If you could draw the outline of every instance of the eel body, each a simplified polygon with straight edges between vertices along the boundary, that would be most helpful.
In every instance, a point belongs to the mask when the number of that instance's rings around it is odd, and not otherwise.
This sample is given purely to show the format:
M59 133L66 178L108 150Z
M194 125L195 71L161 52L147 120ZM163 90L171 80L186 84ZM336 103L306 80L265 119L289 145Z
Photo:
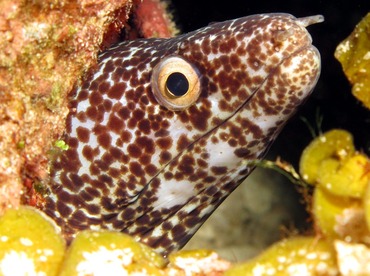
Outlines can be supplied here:
M50 193L45 210L60 226L66 237L73 237L76 232L85 229L109 229L128 233L164 254L182 247L220 203L243 181L253 168L247 162L261 159L283 126L314 88L320 73L320 57L305 27L313 23L322 22L321 15L298 19L288 14L261 14L214 24L194 32L168 39L146 39L123 42L101 54L98 65L75 93L68 118L65 139L70 148L57 156L52 165Z

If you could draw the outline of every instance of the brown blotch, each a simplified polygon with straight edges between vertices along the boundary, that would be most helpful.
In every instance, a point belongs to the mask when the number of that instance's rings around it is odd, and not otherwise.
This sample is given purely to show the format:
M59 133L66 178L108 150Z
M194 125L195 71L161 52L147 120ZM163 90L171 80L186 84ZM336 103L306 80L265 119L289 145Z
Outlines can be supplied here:
M211 138L211 142L214 144L217 144L218 142L218 138L216 136L212 136Z
M121 67L119 66L121 65L115 65L115 69L112 73L112 78L113 82L117 83L120 82L122 74L124 73L125 69Z
M126 83L122 82L121 83L117 83L113 85L114 86L110 88L107 94L109 98L116 99L118 100L122 98L123 94L125 91L127 87Z
M243 101L247 100L248 96L248 91L247 93L246 89L239 89L237 93L238 99L242 101Z
M149 103L148 97L144 95L140 98L140 103L141 101L144 105L148 105Z
M205 190L205 194L210 197L214 196L218 191L218 190L215 186L211 186Z
M129 165L129 169L132 174L134 174L134 175L139 177L144 175L144 170L142 168L140 163L136 162L131 162Z
M72 209L66 205L63 201L59 200L58 200L56 204L56 208L58 212L59 212L62 217L67 217L72 213Z
M144 118L145 114L145 112L140 109L137 109L133 111L133 118L134 118L138 121L139 121Z
M132 135L130 131L125 130L123 131L122 132L120 136L122 140L123 143L127 143L130 142L130 141L132 137Z
M91 214L95 214L96 215L100 213L101 211L100 206L95 204L90 204L86 206L87 211Z
M122 212L120 217L125 221L129 221L134 218L134 217L136 213L136 211L132 208L128 207L126 208L122 211Z
M78 210L72 214L72 219L79 222L83 222L86 221L87 218L86 217L85 212L81 210Z
M151 161L152 156L147 154L142 154L139 159L139 162L144 165L146 165L150 163Z
M94 197L89 194L85 191L84 190L79 193L79 198L80 196L82 200L83 198L83 201L90 201L94 199Z
M170 137L162 137L164 138L159 138L156 142L156 144L159 148L163 150L167 150L167 149L171 148L172 144L172 138Z
M153 175L157 174L158 170L157 170L156 166L152 165L154 164L150 164L146 166L145 167L145 172L150 176L155 176Z
M114 71L115 70L115 66L113 60L111 59L106 62L104 67L103 68L104 73L109 73Z
M98 168L100 172L99 177L100 177L102 172L100 171L107 171L109 167L109 164L108 164L104 161L102 159L98 159L94 161L95 164Z
M96 107L94 106L89 106L86 111L86 113L87 117L94 121L95 121L98 115L98 111Z
M116 116L112 114L109 118L107 125L108 128L118 134L119 134L124 127L124 124L122 119L117 117Z
M111 141L112 141L111 137L109 133L103 133L99 135L98 134L97 139L98 142L103 148L108 149L111 145Z
M121 163L124 164L128 163L130 159L130 157L126 154L122 154L121 159ZM121 170L124 172L126 172L126 170L124 170L125 166L123 166L125 165L121 166Z
M118 148L114 147L111 147L109 150L109 154L110 152L111 156L118 160L120 160L124 154L122 150Z
M75 187L75 191L76 191L80 188L84 186L84 183L80 176L76 174L72 174L71 177L71 179Z
M81 122L86 122L87 120L87 116L86 112L78 112L80 113L76 114L76 118ZM66 127L68 132L71 132L71 128L70 117L71 119L70 115L67 119Z
M109 132L109 130L105 125L97 124L92 128L92 132L96 135L98 136L98 135Z
M98 179L100 183L101 183L106 187L110 186L111 187L113 186L113 182L112 178L105 174L102 174L98 176Z
M100 174L100 170L97 166L96 164L91 164L89 168L89 171L91 175L98 175Z
M235 155L241 158L245 158L246 157L251 156L251 154L250 150L249 150L246 148L238 148L240 149L236 149L234 152Z
M77 97L77 101L80 102L81 102L87 99L89 95L89 93L85 90L81 90L78 95Z
M86 189L85 187L85 191L91 195L91 196L96 197L100 197L100 193L99 190L95 189L91 187L87 187Z
M90 136L90 130L84 127L80 126L76 128L77 135L79 140L84 143L88 143Z
M143 148L145 153L149 154L153 154L155 151L155 145L152 139L151 139L147 137L143 136L144 137L138 137L135 141L135 145L136 143L139 147Z
M238 145L237 141L233 138L229 140L228 143L231 147L236 147Z
M210 168L212 169L211 170L214 174L219 175L225 174L227 171L227 167L223 166L214 166Z
M190 120L193 126L197 129L201 131L205 131L207 128L208 124L208 120L211 116L210 110L206 108L202 107L199 109L190 110L191 116L190 115Z
M120 170L116 168L109 168L108 173L110 177L115 178L119 178L120 174Z
M228 102L223 99L221 99L218 104L218 108L222 111L232 112L233 110L233 109L229 103L228 105Z
M187 217L185 220L183 220L184 225L188 228L192 228L198 224L198 223L202 221L203 220L199 217L195 215Z
M116 219L113 220L112 218L112 226L116 229L121 229L125 228L123 227L124 223L123 221Z
M184 173L182 172L177 172L174 176L174 178L178 181L185 179L184 178Z
M91 93L89 97L89 100L90 104L96 106L103 102L103 98L101 94L99 92L95 91L91 92Z
M73 200L72 199L73 196L67 192L63 190L59 190L61 191L57 193L58 197L59 200L65 203L69 203Z
M182 224L178 224L176 225L175 225L171 231L172 234L175 241L177 240L181 240L181 239L185 234L185 230L186 230L184 226Z
M150 223L150 217L146 214L145 214L141 216L136 220L135 219L135 224L140 225L149 225ZM147 229L145 226L145 230ZM144 206L144 203L143 204Z
M112 202L111 198L106 197L102 197L100 201L100 203L105 210L114 210L117 206L113 203Z
M68 163L68 159L70 161L76 162L79 162L79 157L77 151L72 149L70 149L66 151L63 157L65 157L67 160Z
M135 144L130 144L129 146L128 144L127 150L130 156L131 157L135 158L139 158L141 156L142 152L140 147L139 147Z
M184 163L186 162L181 162L181 164L179 164L178 168L181 173L181 180L183 176L184 175L189 175L187 176L194 174L194 167L190 164Z
M101 94L105 94L108 90L109 92L110 86L111 85L107 82L103 82L99 84L98 89L99 90Z
M208 167L208 163L205 161L201 159L197 159L197 165L200 167L204 168Z
M172 154L170 152L166 151L165 151L161 153L159 157L160 157L159 162L161 164L165 164L171 160L172 156Z
M131 111L126 107L122 107L117 113L119 117L120 116L122 119L126 120L130 118Z
M128 121L127 126L131 129L135 128L137 124L138 121L134 118L130 118Z
M212 176L209 176L205 177L203 181L207 183L211 183L215 182L216 178Z
M171 172L165 172L164 175L165 180L167 180L167 181L172 179L173 177L173 173Z
M230 129L230 133L231 133L233 137L238 137L242 135L242 129L238 127L234 126L231 126Z
M166 221L162 223L162 226L165 231L171 230L173 227L172 223L167 221Z
M177 151L181 152L182 151L190 145L191 141L188 139L186 134L181 134L177 142Z
M170 132L167 130L162 128L160 129L159 130L155 132L155 137L166 137L170 135Z
M115 160L112 155L108 152L105 152L101 158L102 161L108 165L111 165Z
M140 130L145 134L150 134L151 130L150 121L148 119L144 119L140 121L138 125L139 130Z
M165 129L169 128L171 124L170 123L168 120L164 119L165 120L161 120L160 124L161 122L161 127Z

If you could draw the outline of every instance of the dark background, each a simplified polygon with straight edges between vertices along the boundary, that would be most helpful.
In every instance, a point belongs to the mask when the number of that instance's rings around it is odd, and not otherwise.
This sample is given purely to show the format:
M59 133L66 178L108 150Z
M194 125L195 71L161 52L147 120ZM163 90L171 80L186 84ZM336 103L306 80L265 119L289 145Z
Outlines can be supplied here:
M323 117L322 131L326 131L335 128L342 128L348 130L354 135L357 149L370 153L370 111L363 107L351 94L351 88L343 72L339 63L334 57L335 47L350 34L356 25L370 10L370 0L364 0L340 1L336 0L300 0L272 1L266 0L250 1L230 0L226 1L178 0L172 0L170 7L174 12L175 19L182 32L188 32L207 25L212 22L217 22L258 13L281 12L290 13L297 17L301 17L318 14L324 15L325 19L324 23L313 25L308 28L313 38L313 43L320 51L322 58L322 71L320 79L311 97L295 116L289 122L270 150L268 159L274 159L279 156L297 166L301 152L312 138L307 126L298 118L303 116L315 127L315 115L318 110Z

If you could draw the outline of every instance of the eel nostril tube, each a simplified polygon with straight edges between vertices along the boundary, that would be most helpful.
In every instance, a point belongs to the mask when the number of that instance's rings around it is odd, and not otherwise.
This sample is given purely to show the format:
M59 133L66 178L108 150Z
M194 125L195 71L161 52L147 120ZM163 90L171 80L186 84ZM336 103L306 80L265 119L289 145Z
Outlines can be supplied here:
M296 22L304 27L311 26L309 25L320 23L324 21L324 16L322 15L316 15L312 16L304 17L301 18L297 18Z

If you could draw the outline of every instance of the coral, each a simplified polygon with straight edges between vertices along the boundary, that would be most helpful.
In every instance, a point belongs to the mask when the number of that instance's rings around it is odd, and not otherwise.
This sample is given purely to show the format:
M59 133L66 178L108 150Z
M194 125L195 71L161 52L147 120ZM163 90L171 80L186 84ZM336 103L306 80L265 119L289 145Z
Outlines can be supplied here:
M349 243L338 240L334 243L337 254L337 260L339 269L342 275L368 275L370 271L370 248L365 246L361 244L357 244Z
M169 262L166 272L169 275L215 275L213 276L222 275L231 267L230 263L224 260L220 259L216 253L210 250L182 250L182 251L172 253L168 256Z
M308 182L316 186L313 197L313 214L317 230L322 232L328 238L337 238L346 239L346 241L357 241L366 242L370 237L370 233L366 226L363 207L367 200L364 196L367 188L370 184L370 161L366 155L355 151L351 134L343 130L334 129L316 138L303 152L300 163L300 171L303 178Z
M352 135L346 131L334 129L315 139L303 152L300 163L300 172L303 178L307 183L316 184L334 195L346 197L361 198L365 192L365 188L369 180L369 176L364 173L369 163L368 157L361 153L355 152Z
M135 9L135 17L134 19L136 24L139 28L141 35L145 37L171 37L178 33L178 31L172 21L172 17L166 12L166 3L159 0L146 0L137 5Z
M159 255L146 246L137 242L131 237L122 233L108 232L103 232L83 231L77 235L67 252L62 266L60 275L88 275L105 271L109 275L125 275L125 273L142 273L152 275L161 275L160 269L166 265L166 261Z
M312 237L298 237L280 241L268 249L256 258L243 264L237 265L226 272L225 276L238 275L253 275L257 276L262 275L338 275L338 270L336 263L334 248L331 244L323 240L317 240Z
M5 0L0 2L0 76L0 192L0 215L7 207L17 207L20 203L21 194L24 194L23 203L38 206L43 204L42 198L32 186L48 177L48 153L53 151L54 142L61 137L65 127L65 118L68 112L68 94L87 70L95 64L98 51L113 44L126 23L131 7L138 6L137 10L150 4L157 17L147 14L151 10L145 9L141 10L146 14L138 13L135 18L143 26L151 25L154 32L161 36L166 32L166 36L171 35L172 24L169 20L157 23L159 16L166 18L166 11L158 1L120 0L109 1L91 0L80 1L68 0L28 1L14 0ZM145 31L136 31L146 35L151 35Z
M95 63L96 56L106 28L114 19L115 12L129 7L129 3L124 0L108 1L34 1L6 0L0 2L0 43L2 51L0 53L0 128L1 132L0 141L0 214L9 206L19 206L22 183L25 179L37 180L46 178L48 161L46 153L52 145L53 140L57 139L62 134L64 127L64 119L68 112L67 103L67 95L72 89L75 82L89 67Z
M65 249L65 244L53 221L48 218L36 209L28 207L22 207L18 210L10 209L0 218L0 275L14 275L18 272L22 275L31 275L35 274L52 275L139 275L221 275L230 267L230 263L219 258L215 252L206 250L185 251L171 254L167 260L147 246L138 242L133 238L123 233L104 231L83 231L78 234L68 249Z
M57 234L55 226L46 216L34 209L23 207L18 210L10 209L1 217L0 222L0 275L56 275L63 257L65 248L65 243L63 238Z
M312 141L308 147L306 147L302 154L300 162L300 173L303 179L308 183L313 184L317 181L319 173L320 166L322 166L322 162L327 160L338 161L346 159L350 155L355 151L353 143L353 139L351 134L345 131L341 130L332 130L324 135Z
M312 211L314 216L316 229L326 237L333 239L338 238L347 238L351 237L352 241L358 235L359 225L364 225L363 212L360 207L360 203L358 200L351 198L337 196L320 187L316 187L314 192L313 201L313 206ZM365 234L367 231L365 228Z
M352 90L353 95L363 103L368 108L370 108L370 12L356 27L350 36L338 45L335 52L335 56L341 64L346 75L349 80L353 85Z

